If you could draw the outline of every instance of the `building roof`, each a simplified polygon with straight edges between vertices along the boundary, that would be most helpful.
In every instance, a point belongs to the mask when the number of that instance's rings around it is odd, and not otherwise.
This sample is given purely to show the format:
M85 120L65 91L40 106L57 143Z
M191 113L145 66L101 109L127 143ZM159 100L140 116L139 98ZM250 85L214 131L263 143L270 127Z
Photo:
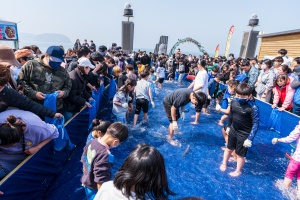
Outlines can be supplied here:
M285 31L273 33L259 35L256 37L260 38L267 37L275 36L284 35L296 33L300 33L300 29L296 29L296 30Z

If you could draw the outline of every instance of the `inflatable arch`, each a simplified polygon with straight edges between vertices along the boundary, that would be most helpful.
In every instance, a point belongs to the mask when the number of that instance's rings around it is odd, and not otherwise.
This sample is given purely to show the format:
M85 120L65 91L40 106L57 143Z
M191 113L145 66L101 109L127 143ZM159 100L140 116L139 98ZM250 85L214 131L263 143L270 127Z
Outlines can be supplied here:
M174 54L176 49L180 44L188 42L195 44L198 48L200 52L204 53L206 52L201 44L197 41L189 37L188 37L184 39L178 39L178 42L176 43L175 44L172 48L169 53L169 55Z

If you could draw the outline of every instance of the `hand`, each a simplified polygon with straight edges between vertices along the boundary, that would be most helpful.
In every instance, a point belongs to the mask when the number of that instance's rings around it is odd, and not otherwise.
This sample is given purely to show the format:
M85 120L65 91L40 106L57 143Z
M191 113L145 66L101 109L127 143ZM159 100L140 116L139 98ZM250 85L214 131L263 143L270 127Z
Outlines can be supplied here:
M284 111L286 109L282 107L281 107L277 109L279 110L277 111Z
M273 146L274 145L278 142L278 138L273 138L272 141Z
M60 113L55 113L54 117L52 118L62 118L64 116Z
M177 132L178 130L178 126L177 121L173 121L172 124L174 132Z
M244 142L243 146L247 148L251 147L252 145L252 141L248 139L247 138Z
M209 94L207 98L210 100L211 100L211 96Z
M121 106L126 109L127 107L128 109L128 103L123 103Z
M155 104L152 100L151 102L152 108L155 108Z
M4 194L1 190L0 193L0 195L3 195Z
M89 108L93 107L92 106L89 102L86 102L85 105Z
M274 104L273 103L272 108L276 108L278 106Z
M36 98L39 100L44 100L45 98L45 94L44 94L41 92L37 92L36 94Z
M94 101L96 101L91 97L90 96L89 100Z
M226 130L227 135L229 135L230 131L230 127L227 127Z
M60 90L56 91L60 93L58 94L57 98L62 98L64 96L65 92Z
M215 109L216 111L220 111L221 107L217 102L216 105Z
M183 112L181 112L181 118L184 122L185 118L185 113Z
M91 90L96 91L97 91L97 89L94 85L93 87L92 85Z

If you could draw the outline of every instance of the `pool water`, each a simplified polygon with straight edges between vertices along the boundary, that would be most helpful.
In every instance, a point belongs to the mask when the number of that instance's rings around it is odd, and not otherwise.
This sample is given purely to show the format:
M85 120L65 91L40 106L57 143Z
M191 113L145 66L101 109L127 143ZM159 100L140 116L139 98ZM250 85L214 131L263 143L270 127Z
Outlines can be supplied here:
M176 139L180 142L181 146L172 146L166 140L167 131L169 122L164 112L162 100L167 94L179 87L174 83L166 81L163 89L156 88L155 109L149 109L149 123L139 123L137 127L132 128L132 120L128 123L130 134L128 140L112 151L115 157L115 162L112 170L114 174L120 167L125 159L134 147L140 143L144 143L152 145L158 149L164 155L170 189L178 194L175 196L170 196L169 199L178 199L183 197L194 196L208 199L292 199L295 191L295 183L292 192L282 192L282 182L289 160L285 157L285 153L291 151L291 146L283 143L272 145L270 140L274 137L281 137L275 132L268 131L265 126L261 125L252 146L249 150L244 168L243 173L240 177L234 178L230 177L228 173L235 170L236 162L229 162L228 167L226 172L222 172L218 169L222 161L224 141L221 131L221 127L217 124L222 114L214 112L214 109L210 109L211 115L207 116L201 115L198 125L191 125L195 113L192 105L188 110L185 121L179 120L179 131L183 133L175 135ZM83 199L85 194L80 182L81 170L82 166L79 161L82 150L79 150L66 167L63 173L77 174L64 183L70 187L71 183L73 190L61 192L60 197L65 196L64 199ZM55 191L51 191L48 196L49 198L54 196ZM138 123L143 119L141 113ZM60 190L63 190L64 186L60 185Z

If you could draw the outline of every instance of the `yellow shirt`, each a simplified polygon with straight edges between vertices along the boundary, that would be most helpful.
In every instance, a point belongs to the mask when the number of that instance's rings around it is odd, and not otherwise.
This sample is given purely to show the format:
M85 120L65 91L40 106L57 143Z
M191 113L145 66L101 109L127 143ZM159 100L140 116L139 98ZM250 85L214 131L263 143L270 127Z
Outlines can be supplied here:
M145 68L145 65L142 64L142 66L141 64L139 68L138 66L138 73L142 72Z

